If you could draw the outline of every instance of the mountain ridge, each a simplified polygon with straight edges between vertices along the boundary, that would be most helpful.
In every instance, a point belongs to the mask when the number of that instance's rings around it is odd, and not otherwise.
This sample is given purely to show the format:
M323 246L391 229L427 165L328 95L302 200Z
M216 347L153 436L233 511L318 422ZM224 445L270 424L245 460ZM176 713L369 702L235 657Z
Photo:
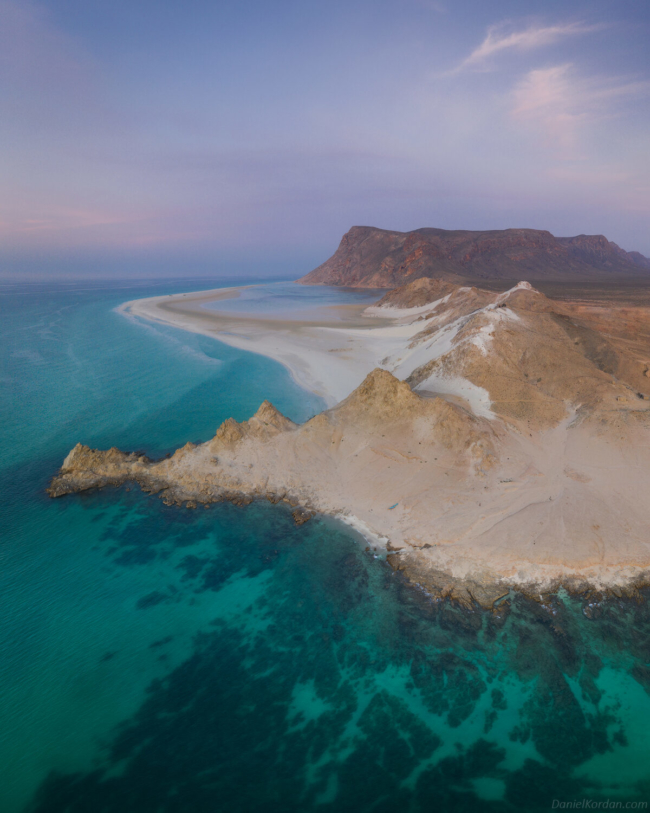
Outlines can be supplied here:
M650 260L638 252L628 252L602 235L579 235L571 237L556 237L548 231L522 228L478 231L423 228L408 232L393 231L366 226L353 226L343 237L334 255L298 281L303 284L323 284L355 287L394 288L418 278L444 279L458 283L464 280L485 280L580 281L616 277L650 277Z

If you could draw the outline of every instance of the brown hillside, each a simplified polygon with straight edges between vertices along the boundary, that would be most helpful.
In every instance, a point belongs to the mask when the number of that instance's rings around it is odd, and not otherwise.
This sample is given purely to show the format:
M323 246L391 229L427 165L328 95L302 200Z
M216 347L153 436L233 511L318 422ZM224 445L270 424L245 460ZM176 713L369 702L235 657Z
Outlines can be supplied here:
M344 236L338 249L332 257L299 281L305 284L323 284L360 287L392 288L422 277L458 282L469 279L573 281L631 277L650 277L650 260L637 252L627 252L601 235L557 238L547 231L528 229L513 229L490 231L453 231L431 228L425 228L406 233L369 227L353 227Z

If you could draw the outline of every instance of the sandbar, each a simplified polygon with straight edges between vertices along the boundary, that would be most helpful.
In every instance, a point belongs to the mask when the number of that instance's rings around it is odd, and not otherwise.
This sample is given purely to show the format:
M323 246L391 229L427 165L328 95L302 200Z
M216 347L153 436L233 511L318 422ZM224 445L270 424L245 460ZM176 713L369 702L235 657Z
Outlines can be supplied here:
M239 296L245 286L134 300L124 303L117 310L126 316L144 319L215 338L228 345L269 357L284 365L298 384L322 398L327 406L332 406L348 396L372 369L380 365L381 360L403 345L404 338L414 334L415 329L409 325L396 325L390 316L364 315L365 305L332 305L319 308L312 318L272 318L250 314L237 314L216 309L214 303Z

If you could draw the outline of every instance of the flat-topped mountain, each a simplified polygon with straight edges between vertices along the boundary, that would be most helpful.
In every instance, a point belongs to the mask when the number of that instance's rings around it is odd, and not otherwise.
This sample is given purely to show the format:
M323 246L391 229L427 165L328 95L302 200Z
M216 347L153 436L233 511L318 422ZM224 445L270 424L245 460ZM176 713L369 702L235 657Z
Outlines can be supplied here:
M650 277L650 260L637 252L627 252L601 235L581 235L573 237L556 237L547 231L531 229L513 229L486 231L451 230L424 228L409 232L390 231L372 227L355 226L346 233L334 255L299 281L305 284L322 284L357 287L392 288L422 277L453 281L489 279L515 280L582 281L591 278L602 280L608 277Z

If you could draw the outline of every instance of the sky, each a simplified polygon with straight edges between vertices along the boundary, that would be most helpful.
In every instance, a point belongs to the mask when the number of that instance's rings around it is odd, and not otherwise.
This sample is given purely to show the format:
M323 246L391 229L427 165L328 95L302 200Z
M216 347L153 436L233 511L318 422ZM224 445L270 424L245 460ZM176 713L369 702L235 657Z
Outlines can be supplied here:
M0 0L0 276L170 276L252 273L292 276L308 272L334 252L343 234L355 224L407 231L425 226L458 229L539 228L558 235L603 234L626 249L650 253L650 2L641 0L277 0Z

